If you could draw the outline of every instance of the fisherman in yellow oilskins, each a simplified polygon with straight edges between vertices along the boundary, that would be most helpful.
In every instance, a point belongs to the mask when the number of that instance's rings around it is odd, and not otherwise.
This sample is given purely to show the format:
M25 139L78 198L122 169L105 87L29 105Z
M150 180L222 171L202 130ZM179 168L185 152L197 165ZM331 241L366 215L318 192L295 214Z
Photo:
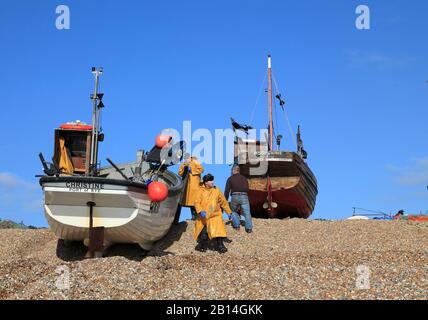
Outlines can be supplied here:
M199 191L201 187L201 175L205 170L196 157L192 156L192 158L187 152L184 157L185 161L181 165L179 169L178 173L181 177L185 177L186 173L188 174L188 179L186 187L181 204L181 206L186 207L190 207L191 212L192 216L192 220L196 220L197 216L194 206L195 201L198 195Z
M198 215L195 225L194 238L198 243L194 250L205 252L207 249L208 239L214 239L216 243L216 250L221 253L227 252L227 249L224 245L223 241L226 236L226 231L222 216L223 209L228 214L230 219L232 212L226 199L221 191L214 186L214 175L208 174L203 177L203 185L195 202L195 208Z

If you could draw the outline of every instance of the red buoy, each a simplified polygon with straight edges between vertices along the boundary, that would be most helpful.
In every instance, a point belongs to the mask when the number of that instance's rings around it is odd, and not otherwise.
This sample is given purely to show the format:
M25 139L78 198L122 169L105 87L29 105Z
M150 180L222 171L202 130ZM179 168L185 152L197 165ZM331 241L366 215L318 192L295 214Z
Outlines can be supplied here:
M151 182L148 186L148 195L151 201L156 202L160 202L166 199L168 195L168 188L164 183L160 182Z
M156 137L156 145L158 148L162 148L166 145L167 145L171 138L171 136L165 134L161 134Z

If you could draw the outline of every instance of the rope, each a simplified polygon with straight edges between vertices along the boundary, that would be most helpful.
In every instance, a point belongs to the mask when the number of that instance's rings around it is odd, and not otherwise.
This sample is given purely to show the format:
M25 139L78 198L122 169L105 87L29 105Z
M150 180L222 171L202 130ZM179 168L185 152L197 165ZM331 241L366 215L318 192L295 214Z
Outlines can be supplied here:
M250 119L249 125L251 126L253 121L257 105L262 92L263 87L265 83L267 76L267 70L262 80L262 83L259 89L259 91L254 107L253 107Z
M358 210L374 213L386 215L388 215L388 214L382 211L376 210L378 211L363 208L355 207L353 207L354 213L355 214L356 212L354 211Z
M275 126L273 132L274 130L274 136L276 139L277 135L278 134L275 134L280 132L277 119L278 118L277 115L277 107L276 100L274 100L275 117L274 122L275 120ZM278 130L275 130L276 129Z
M285 107L284 109L283 109L286 121L288 126L289 132L291 136L291 140L292 140L294 145L296 148L297 150L297 143L295 137L296 136L293 129L292 128L287 112ZM278 85L276 81L276 79L272 71L272 77L274 81L275 88L277 93L279 93Z
M290 122L289 119L288 115L284 107L284 112L285 118L287 122L290 133L292 138L290 139L292 140L294 145L296 148L297 150L297 143L295 137L296 136L293 130Z

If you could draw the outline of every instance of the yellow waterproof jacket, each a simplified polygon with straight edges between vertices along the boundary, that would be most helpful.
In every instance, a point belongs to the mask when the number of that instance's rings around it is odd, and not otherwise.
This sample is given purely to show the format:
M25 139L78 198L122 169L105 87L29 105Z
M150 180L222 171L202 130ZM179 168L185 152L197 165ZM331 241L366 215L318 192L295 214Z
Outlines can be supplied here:
M195 159L192 158L190 163L186 164L186 163L182 163L179 169L178 174L183 177L185 170L186 165L188 165L191 169L191 173L189 172L188 182L186 187L181 205L187 207L194 206L195 201L198 195L199 191L201 187L201 174L204 170L203 166Z
M59 140L59 146L60 150L59 157L59 168L61 173L69 175L72 175L74 171L74 167L72 161L69 156L65 145L65 141L64 137L60 137Z
M195 226L194 235L195 241L206 224L209 238L226 237L226 231L222 216L223 209L229 216L232 212L226 199L221 191L215 187L209 189L203 186L200 190L198 197L195 202L195 208L198 214ZM206 218L201 218L200 212L206 211Z

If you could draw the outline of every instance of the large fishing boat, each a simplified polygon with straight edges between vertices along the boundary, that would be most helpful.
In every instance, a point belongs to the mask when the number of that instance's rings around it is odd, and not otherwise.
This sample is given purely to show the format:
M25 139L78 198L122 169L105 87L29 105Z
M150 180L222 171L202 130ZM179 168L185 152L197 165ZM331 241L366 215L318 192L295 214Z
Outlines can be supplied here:
M98 160L98 144L105 139L100 126L100 114L103 107L103 94L98 92L99 79L103 69L92 68L95 79L95 88L92 96L92 125L87 125L79 121L62 125L55 130L53 163L48 163L40 152L39 156L46 174L40 177L40 184L44 193L44 205L45 215L52 231L61 239L68 241L83 241L89 248L89 256L100 255L106 247L113 243L138 243L144 250L149 250L154 241L161 239L169 230L175 218L183 187L182 178L166 169L181 160L184 146L182 142L173 144L171 138L161 135L157 137L155 146L147 153L141 150L137 151L137 159L128 163L116 164L108 158L110 165L101 169Z
M308 218L314 210L317 193L317 180L306 162L307 154L303 147L299 125L297 135L296 152L280 150L282 135L275 135L273 123L273 98L272 77L271 58L269 54L267 75L268 81L268 106L269 122L266 141L239 137L236 133L234 153L235 163L239 164L241 171L249 180L249 198L252 215L256 217L279 218L291 217ZM244 126L231 119L233 128L248 133L253 128L249 126ZM279 102L279 106L284 110L284 102L277 88L276 97ZM274 151L274 136L276 140L277 147Z

